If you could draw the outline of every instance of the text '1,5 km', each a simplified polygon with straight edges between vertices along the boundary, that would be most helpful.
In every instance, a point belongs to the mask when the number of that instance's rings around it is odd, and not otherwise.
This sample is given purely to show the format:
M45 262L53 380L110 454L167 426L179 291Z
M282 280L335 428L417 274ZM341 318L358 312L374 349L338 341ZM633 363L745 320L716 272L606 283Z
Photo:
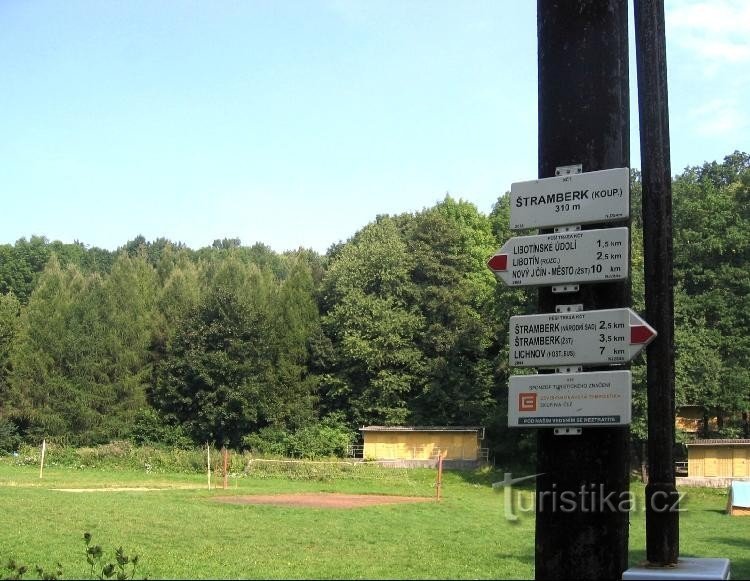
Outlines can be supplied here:
M497 277L510 286L530 286L559 285L582 282L603 282L628 279L629 273L629 232L627 227L564 232L531 236L515 237L508 240L495 255L490 258L487 264Z

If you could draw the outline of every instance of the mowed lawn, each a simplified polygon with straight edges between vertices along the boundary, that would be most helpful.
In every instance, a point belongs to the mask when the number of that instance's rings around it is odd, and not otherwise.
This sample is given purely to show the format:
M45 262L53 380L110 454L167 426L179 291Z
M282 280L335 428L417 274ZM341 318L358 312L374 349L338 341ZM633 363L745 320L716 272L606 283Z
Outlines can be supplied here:
M0 464L0 565L12 560L52 570L60 562L64 579L89 578L82 533L89 531L108 557L114 559L114 548L122 546L127 554L140 556L136 578L162 579L279 578L317 579L326 578L481 578L506 579L534 578L534 515L523 512L515 523L504 518L503 494L492 490L491 481L502 479L501 475L445 472L441 501L347 509L330 509L224 504L212 499L217 496L303 492L330 492L434 496L435 471L415 469L392 477L321 481L303 481L283 479L230 478L228 490L223 490L219 479L209 492L206 476L47 468L40 481L38 469ZM688 489L680 526L682 556L731 558L733 578L750 578L750 517L731 517L725 514L726 490ZM645 536L642 502L638 502L630 524L631 565L644 558ZM115 488L156 488L160 490L75 492L55 490L61 488ZM638 501L642 499L642 485L632 485Z

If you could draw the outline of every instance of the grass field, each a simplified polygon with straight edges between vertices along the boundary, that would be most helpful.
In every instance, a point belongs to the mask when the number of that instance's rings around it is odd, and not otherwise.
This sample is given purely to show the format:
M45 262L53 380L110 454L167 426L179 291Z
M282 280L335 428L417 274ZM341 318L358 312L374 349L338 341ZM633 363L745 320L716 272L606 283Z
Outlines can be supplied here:
M143 472L48 468L40 481L38 468L0 464L0 566L10 559L52 570L59 561L65 578L89 578L82 533L90 532L109 558L118 545L141 558L136 578L164 579L277 578L319 579L326 578L483 578L504 579L534 578L534 513L523 514L513 523L504 518L503 494L492 490L491 482L503 479L499 474L445 472L441 502L390 505L351 509L325 509L215 503L214 496L306 492L334 492L434 496L435 471L416 469L378 478L303 481L280 478L232 478L226 492L220 485L208 490L206 476L183 474L147 474ZM680 522L681 556L730 557L733 579L750 578L750 518L725 515L726 490L688 489ZM644 513L636 509L631 515L630 540L631 566L645 557ZM61 488L108 488L157 488L161 490L74 492L55 490ZM642 499L642 485L632 485L637 499Z

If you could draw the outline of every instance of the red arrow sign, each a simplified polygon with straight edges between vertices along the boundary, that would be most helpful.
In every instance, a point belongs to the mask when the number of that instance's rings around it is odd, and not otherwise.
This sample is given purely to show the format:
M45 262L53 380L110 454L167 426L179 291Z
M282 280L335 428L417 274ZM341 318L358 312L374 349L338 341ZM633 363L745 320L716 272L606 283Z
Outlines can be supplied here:
M509 238L486 263L488 267L498 279L510 286L549 286L593 282L607 282L628 279L629 230L625 227L563 232Z
M634 359L657 335L656 331L635 312L628 308L610 309L529 315L518 315L510 318L509 353L511 365L525 367L557 367L573 365L589 366L602 365L621 365Z
M656 336L656 331L648 325L630 325L630 344L648 344L652 338Z
M507 271L508 258L508 254L497 254L488 259L487 265L492 271L497 272Z

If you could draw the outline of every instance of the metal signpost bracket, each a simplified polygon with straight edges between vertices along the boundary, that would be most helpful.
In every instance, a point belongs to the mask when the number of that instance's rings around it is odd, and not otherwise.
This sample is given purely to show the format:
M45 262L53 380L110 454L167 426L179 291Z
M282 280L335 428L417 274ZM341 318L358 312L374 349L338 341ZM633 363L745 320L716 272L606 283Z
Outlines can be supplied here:
M572 304L568 305L557 305L554 310L558 313L562 313L577 312L583 311L583 304Z
M582 435L582 428L578 427L559 427L554 429L554 435L558 436L563 435Z
M552 292L557 294L578 292L580 290L578 284L573 284L569 285L552 286Z
M553 369L555 369L555 373L578 373L582 372L582 366L568 366L564 367L557 367Z
M565 166L557 166L555 170L555 175L560 176L574 174L578 174L582 173L582 164L572 164Z

